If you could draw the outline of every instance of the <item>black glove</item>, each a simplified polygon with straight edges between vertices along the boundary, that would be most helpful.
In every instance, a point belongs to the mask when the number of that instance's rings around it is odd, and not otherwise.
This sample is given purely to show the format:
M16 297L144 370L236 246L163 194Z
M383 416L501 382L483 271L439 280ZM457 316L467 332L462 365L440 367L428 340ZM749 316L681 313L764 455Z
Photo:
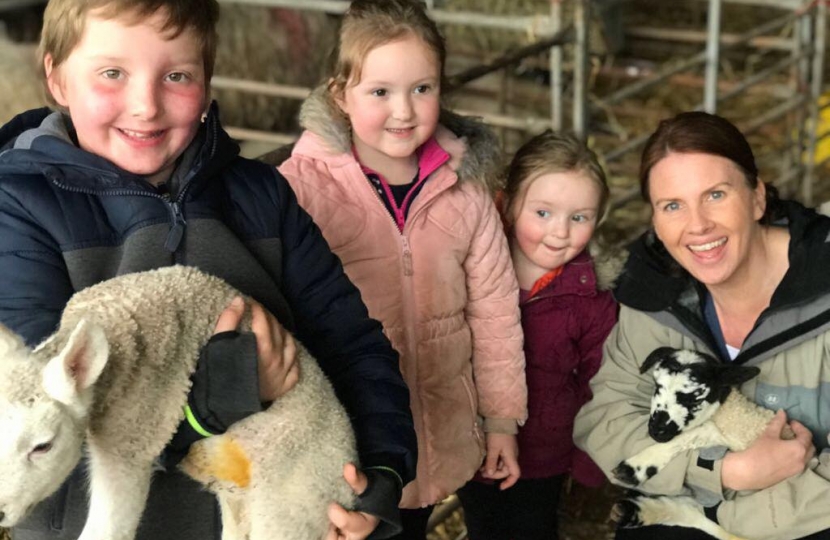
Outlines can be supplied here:
M375 516L379 519L379 523L375 530L370 534L367 540L377 540L389 538L402 532L400 513L398 507L402 492L402 488L398 475L384 468L368 468L362 471L367 478L367 487L362 494L358 496L355 510Z
M186 417L180 424L177 431L161 456L161 464L168 469L175 466L186 456L191 444L207 436L224 433L230 425L262 410L262 405L259 400L258 364L256 341L254 334L229 331L214 335L202 350L195 370L191 377L191 388L188 398Z

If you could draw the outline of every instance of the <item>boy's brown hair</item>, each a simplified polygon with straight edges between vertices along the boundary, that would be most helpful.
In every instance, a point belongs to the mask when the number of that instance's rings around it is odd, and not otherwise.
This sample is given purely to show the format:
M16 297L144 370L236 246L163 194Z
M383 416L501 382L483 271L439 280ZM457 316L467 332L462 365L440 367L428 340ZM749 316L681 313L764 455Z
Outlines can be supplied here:
M39 56L42 66L47 54L51 56L53 69L59 67L69 56L81 40L87 16L94 11L96 16L106 19L122 19L133 25L151 16L161 9L167 16L165 25L158 30L173 39L186 30L193 30L202 48L206 85L208 85L213 72L216 53L217 39L216 26L219 16L219 6L217 0L50 0L45 10L39 50Z
M434 53L438 62L440 82L443 83L446 48L444 39L433 20L428 17L424 3L419 0L353 0L343 17L338 43L331 56L328 86L328 98L334 100L342 98L347 86L358 83L364 60L370 51L382 45L411 36L417 37Z

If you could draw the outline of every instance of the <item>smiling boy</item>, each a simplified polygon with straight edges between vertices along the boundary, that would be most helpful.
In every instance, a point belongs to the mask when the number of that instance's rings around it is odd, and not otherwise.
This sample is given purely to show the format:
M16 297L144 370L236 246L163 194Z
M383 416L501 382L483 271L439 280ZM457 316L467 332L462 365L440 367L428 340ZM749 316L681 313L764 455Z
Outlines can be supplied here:
M284 325L314 353L353 420L364 475L349 469L346 477L359 493L370 484L373 497L361 499L361 512L340 513L339 531L350 538L364 538L380 520L393 529L400 487L414 476L415 442L407 390L397 366L397 356L376 322L369 318L357 292L308 215L299 206L285 179L270 166L238 157L238 147L220 127L216 105L208 106L216 43L216 0L51 0L45 12L41 51L48 92L60 110L41 109L21 114L0 131L0 321L35 345L53 330L69 297L76 291L113 276L175 264L193 265L224 279L263 305L268 324L252 336L225 332L204 350L190 401L203 426L214 432L259 409L261 403L290 390L291 359L281 359ZM155 476L137 539L219 539L219 515L212 497L171 467ZM84 473L78 470L56 495L33 510L30 519L12 531L14 540L78 537L87 515ZM205 386L222 388L225 396L195 396ZM184 423L175 441L189 441L188 423ZM275 378L275 388L262 390L263 376Z

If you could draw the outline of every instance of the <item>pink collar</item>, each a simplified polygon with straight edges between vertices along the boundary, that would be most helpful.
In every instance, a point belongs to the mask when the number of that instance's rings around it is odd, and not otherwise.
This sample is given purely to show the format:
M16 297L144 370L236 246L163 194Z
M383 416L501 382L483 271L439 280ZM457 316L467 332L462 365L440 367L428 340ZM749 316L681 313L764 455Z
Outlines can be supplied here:
M400 207L396 203L389 184L383 176L370 168L360 164L362 170L366 175L373 174L379 178L382 188L394 214L394 218L399 230L403 233L406 212L418 187L434 172L450 159L450 155L438 144L433 136L417 150L419 170L418 178L409 190ZM353 146L353 152L359 163L359 158Z
M419 172L417 184L421 182L434 172L450 159L450 155L441 147L434 137L431 138L419 147L417 151ZM356 151L353 146L353 153L360 164L362 171L366 174L372 174L377 176L385 182L385 178L378 172L361 163Z

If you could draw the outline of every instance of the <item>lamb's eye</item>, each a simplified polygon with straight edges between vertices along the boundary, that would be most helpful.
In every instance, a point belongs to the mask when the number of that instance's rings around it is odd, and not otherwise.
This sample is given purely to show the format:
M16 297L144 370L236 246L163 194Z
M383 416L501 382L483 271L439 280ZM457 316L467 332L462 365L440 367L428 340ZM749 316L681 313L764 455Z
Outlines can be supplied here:
M47 453L51 450L53 445L51 441L47 442L41 443L35 446L30 453L30 456L35 456L42 455Z

